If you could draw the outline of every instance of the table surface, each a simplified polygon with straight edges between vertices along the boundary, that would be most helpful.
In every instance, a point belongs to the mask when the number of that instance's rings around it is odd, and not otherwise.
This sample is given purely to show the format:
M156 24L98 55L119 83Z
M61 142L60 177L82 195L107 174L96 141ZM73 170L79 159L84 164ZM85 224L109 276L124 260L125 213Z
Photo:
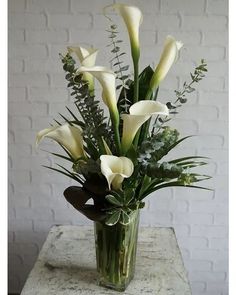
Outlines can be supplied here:
M128 287L125 292L121 293L101 287L97 285L97 279L93 228L88 226L54 226L50 231L46 241L32 270L22 291L21 295L76 295L80 294L85 295L121 294L132 295L152 294L165 295L191 295L191 291L190 287L174 231L172 228L140 228L139 232L137 256L135 276Z

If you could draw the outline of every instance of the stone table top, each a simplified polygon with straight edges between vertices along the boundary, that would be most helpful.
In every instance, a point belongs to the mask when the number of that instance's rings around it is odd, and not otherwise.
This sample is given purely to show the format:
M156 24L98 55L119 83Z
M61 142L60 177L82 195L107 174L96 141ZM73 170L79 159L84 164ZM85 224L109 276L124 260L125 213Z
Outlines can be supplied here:
M121 294L119 292L104 288L97 285L97 279L93 228L88 226L53 226L50 231L46 241L32 270L22 291L21 295L90 295ZM190 287L174 231L172 228L140 228L139 234L135 276L126 290L123 294L128 295L140 295L144 294L167 295L191 295L191 291Z

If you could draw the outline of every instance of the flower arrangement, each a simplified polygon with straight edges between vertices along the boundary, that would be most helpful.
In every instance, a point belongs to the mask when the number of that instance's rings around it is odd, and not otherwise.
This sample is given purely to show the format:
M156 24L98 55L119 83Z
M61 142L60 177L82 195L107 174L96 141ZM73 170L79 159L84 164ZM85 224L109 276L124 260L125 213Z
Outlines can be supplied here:
M144 200L150 194L157 190L167 187L180 186L206 189L196 185L197 182L208 179L209 176L192 172L193 168L207 164L202 156L187 156L168 161L164 158L172 149L191 136L180 138L177 130L169 127L168 123L178 111L181 106L187 102L186 95L194 91L193 84L199 82L204 77L207 70L205 60L201 62L190 75L190 82L183 83L183 89L175 91L176 98L174 102L162 103L158 100L158 90L173 64L177 61L180 49L184 45L171 36L167 36L159 62L154 71L149 65L140 72L139 67L140 50L139 37L139 30L142 20L142 14L139 8L132 6L120 4L115 4L104 8L104 14L111 10L118 12L126 25L129 36L133 68L133 76L127 74L129 67L123 64L122 57L124 53L120 51L122 41L118 39L117 27L107 15L111 24L108 31L113 57L111 61L112 69L95 65L98 50L93 48L75 47L69 47L66 55L60 55L68 84L78 115L67 107L70 117L62 116L64 123L57 121L55 125L39 132L37 136L37 144L45 137L52 139L60 145L65 154L51 153L71 163L71 170L59 165L59 168L47 167L69 177L78 182L79 186L70 186L65 190L64 195L67 201L79 211L93 221L109 227L129 225L134 218L132 214L145 206ZM105 117L104 112L95 96L94 83L96 79L102 88L102 99L109 111L109 118ZM130 239L135 239L135 232L131 230ZM110 281L116 282L120 277L116 278L112 277ZM129 252L129 260L136 250ZM86 204L89 199L93 199L93 204ZM109 275L114 276L114 271L110 270Z

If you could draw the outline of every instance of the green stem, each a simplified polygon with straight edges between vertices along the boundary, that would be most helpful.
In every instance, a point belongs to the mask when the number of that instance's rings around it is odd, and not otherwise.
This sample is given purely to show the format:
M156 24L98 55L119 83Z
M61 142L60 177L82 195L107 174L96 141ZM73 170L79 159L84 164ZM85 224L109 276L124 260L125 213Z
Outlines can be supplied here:
M139 64L138 60L134 59L134 96L133 101L134 103L138 102L139 98Z
M114 116L114 113L110 112L110 115L111 119L114 132L114 137L117 150L118 155L122 154L121 153L121 144L119 130L119 118L118 116Z

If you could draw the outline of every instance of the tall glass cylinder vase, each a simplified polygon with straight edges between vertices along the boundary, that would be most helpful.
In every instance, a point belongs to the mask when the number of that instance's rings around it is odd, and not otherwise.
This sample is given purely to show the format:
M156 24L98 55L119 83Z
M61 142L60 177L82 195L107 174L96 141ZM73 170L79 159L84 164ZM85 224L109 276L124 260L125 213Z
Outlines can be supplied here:
M95 240L96 252L97 268L99 275L99 285L120 291L124 291L134 276L137 244L139 220L139 210L136 210L130 213L130 222L126 225L118 223L112 226L109 226L103 223L97 222L94 223L95 229Z

